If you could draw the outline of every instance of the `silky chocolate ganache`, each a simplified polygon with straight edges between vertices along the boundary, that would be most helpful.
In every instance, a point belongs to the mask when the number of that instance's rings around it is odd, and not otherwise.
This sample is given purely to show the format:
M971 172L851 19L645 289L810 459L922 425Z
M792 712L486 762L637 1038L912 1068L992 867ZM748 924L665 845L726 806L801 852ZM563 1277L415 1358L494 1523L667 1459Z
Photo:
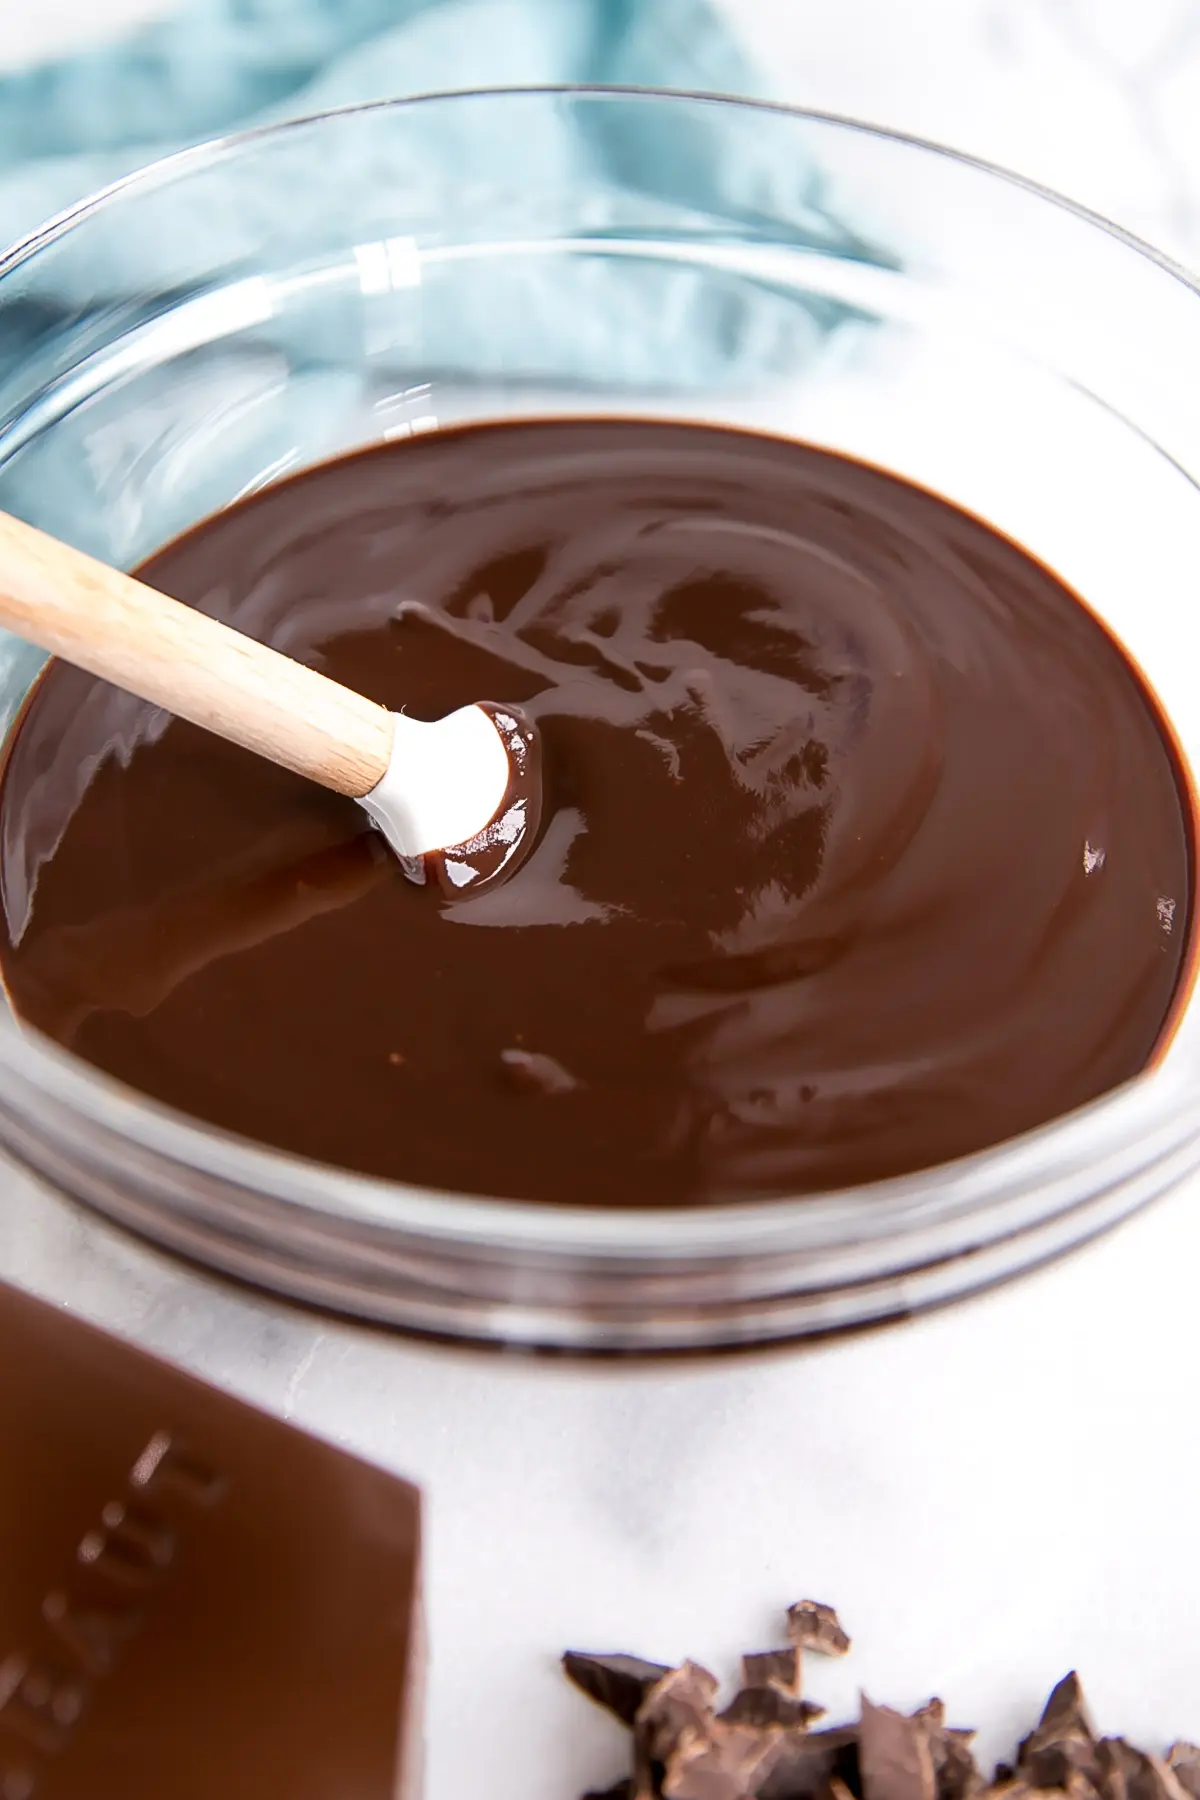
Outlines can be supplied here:
M1013 545L942 501L847 459L781 441L700 426L582 419L469 427L373 450L285 481L198 527L147 564L146 578L398 709L428 717L479 699L523 707L541 739L544 788L539 837L519 869L476 895L409 883L356 807L63 666L51 667L30 702L6 765L1 810L5 980L17 1012L91 1062L187 1114L310 1158L444 1188L593 1206L677 1206L833 1187L913 1170L989 1146L1096 1096L1145 1067L1163 1031L1186 953L1191 847L1180 772L1145 688L1098 622L1055 579Z

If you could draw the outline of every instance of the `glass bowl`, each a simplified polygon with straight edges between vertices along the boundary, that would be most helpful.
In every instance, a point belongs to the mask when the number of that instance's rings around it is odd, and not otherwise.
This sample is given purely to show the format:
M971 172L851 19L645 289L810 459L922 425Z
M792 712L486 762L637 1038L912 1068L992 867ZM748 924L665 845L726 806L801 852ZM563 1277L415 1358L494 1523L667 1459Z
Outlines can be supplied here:
M1110 625L1158 692L1185 760L1200 761L1197 607L1189 585L1200 550L1200 295L1184 274L1116 230L1022 181L924 144L833 118L719 99L609 90L544 90L435 97L348 110L207 145L153 166L52 222L0 262L0 506L125 567L243 493L351 447L475 418L603 412L733 423L839 449L925 484L986 518L1056 569ZM375 1181L271 1152L154 1105L0 1016L0 1143L67 1193L175 1252L302 1301L425 1333L586 1351L696 1350L804 1336L899 1318L1042 1263L1113 1224L1200 1165L1200 1014L1187 991L1154 1069L1088 1108L993 1150L907 1178L817 1197L694 1211L604 1212L474 1199ZM0 648L0 727L9 730L42 659L10 638Z

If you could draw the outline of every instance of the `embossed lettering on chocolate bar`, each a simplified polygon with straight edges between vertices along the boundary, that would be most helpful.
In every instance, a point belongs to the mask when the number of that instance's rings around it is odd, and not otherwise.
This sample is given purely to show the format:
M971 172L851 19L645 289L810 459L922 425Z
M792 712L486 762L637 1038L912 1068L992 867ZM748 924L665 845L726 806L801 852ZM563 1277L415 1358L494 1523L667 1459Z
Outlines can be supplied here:
M78 1542L74 1560L102 1582L112 1596L104 1600L74 1594L69 1571L62 1587L50 1590L43 1601L41 1620L31 1629L30 1648L16 1649L0 1662L0 1732L16 1736L37 1752L55 1757L67 1749L86 1707L93 1684L111 1672L122 1650L142 1625L156 1585L169 1578L183 1524L178 1509L170 1517L164 1507L173 1497L193 1507L209 1507L219 1502L226 1483L222 1474L173 1442L169 1432L156 1432L129 1471L126 1494L105 1504L97 1521ZM1 1770L3 1783L16 1792L32 1794L37 1787L32 1767ZM5 1787L0 1785L0 1800L7 1800Z

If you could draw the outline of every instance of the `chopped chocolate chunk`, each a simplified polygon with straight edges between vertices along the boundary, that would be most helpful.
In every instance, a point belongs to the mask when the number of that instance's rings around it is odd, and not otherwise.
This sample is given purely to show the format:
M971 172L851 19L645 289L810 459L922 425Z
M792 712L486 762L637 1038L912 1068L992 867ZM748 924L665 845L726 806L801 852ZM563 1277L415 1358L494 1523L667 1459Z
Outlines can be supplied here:
M635 1767L631 1782L631 1800L661 1800L662 1792L662 1784L666 1774L666 1765L660 1761L644 1759L635 1747Z
M1097 1800L1097 1790L1077 1771L1070 1771L1065 1788L1041 1788L1031 1783L1018 1774L1000 1786L983 1790L983 1800L1063 1800L1064 1792L1068 1800Z
M910 1718L890 1708L875 1706L864 1694L862 1698L859 1734L859 1761L864 1800L935 1800L935 1778L928 1731L923 1720Z
M787 1615L789 1640L800 1647L822 1655L837 1657L845 1655L851 1649L851 1639L842 1627L834 1609L826 1604L810 1600L803 1600L789 1607Z
M774 1687L786 1694L798 1696L801 1688L802 1668L801 1650L797 1643L786 1648L757 1653L746 1653L741 1660L743 1688Z
M667 1761L685 1729L704 1729L712 1722L713 1704L719 1685L715 1676L701 1666L690 1661L686 1661L677 1668L667 1670L648 1690L636 1715L635 1726L641 1740L655 1760Z
M1020 1766L1021 1774L1031 1785L1040 1789L1065 1789L1072 1771L1079 1773L1093 1788L1098 1784L1100 1771L1097 1763L1095 1745L1080 1733L1068 1733L1050 1743L1029 1748L1022 1746Z
M758 1800L828 1800L835 1780L853 1795L859 1795L858 1735L855 1727L847 1726L816 1732L786 1731L781 1738L777 1754L759 1791Z
M925 1731L929 1743L938 1800L970 1800L982 1790L984 1783L971 1749L975 1731L947 1727L945 1705L935 1697L911 1716Z
M938 1800L971 1800L982 1791L984 1783L971 1747L974 1732L953 1730L945 1732L937 1741L930 1741Z
M945 1703L935 1697L908 1716L862 1697L859 1724L815 1731L807 1728L823 1710L800 1695L803 1649L812 1648L840 1656L850 1641L830 1607L806 1600L789 1609L789 1648L744 1654L741 1687L723 1711L716 1712L717 1680L707 1669L688 1661L673 1669L629 1656L591 1656L567 1652L563 1664L576 1685L634 1728L634 1776L584 1800L1065 1800L1200 1800L1200 1746L1180 1740L1164 1758L1141 1751L1120 1738L1097 1738L1078 1676L1071 1672L1053 1687L1036 1728L1021 1742L1016 1764L998 1763L991 1786L984 1781L972 1750L975 1731L947 1725Z
M1077 1674L1073 1671L1058 1682L1048 1698L1037 1730L1078 1731L1095 1741L1095 1732L1091 1721L1081 1683Z
M1137 1752L1122 1739L1104 1739L1096 1746L1099 1771L1099 1789L1105 1800L1133 1800L1133 1789L1141 1786L1140 1759Z
M663 1785L664 1800L754 1800L778 1753L779 1733L744 1726L713 1723L708 1730L689 1728L683 1732L669 1761Z
M719 1717L725 1723L758 1726L777 1725L792 1728L805 1729L814 1721L824 1716L826 1709L818 1704L783 1692L778 1687L747 1687L742 1688Z
M1181 1778L1179 1771L1159 1756L1151 1754L1145 1758L1152 1769L1157 1792L1165 1792L1169 1800L1190 1800L1190 1791Z
M1200 1800L1200 1747L1185 1741L1179 1741L1172 1746L1167 1756L1167 1764L1192 1800Z
M1024 1780L1040 1789L1060 1789L1066 1787L1072 1771L1078 1771L1092 1788L1099 1785L1101 1772L1097 1759L1095 1733L1078 1676L1072 1671L1056 1685L1048 1699L1038 1726L1019 1746L1018 1769Z
M1176 1771L1158 1757L1139 1751L1120 1738L1104 1738L1096 1747L1099 1770L1098 1788L1103 1800L1187 1800L1187 1792Z
M596 1654L568 1651L562 1656L562 1665L569 1679L591 1699L631 1727L648 1692L662 1677L670 1672L669 1667L622 1653Z
M715 1698L719 1685L715 1676L698 1664L686 1661L677 1668L668 1670L648 1691L635 1719L634 1758L635 1800L644 1800L644 1796L658 1792L661 1784L659 1772L669 1761L686 1731L706 1733L713 1722Z
M635 1800L635 1788L632 1776L621 1779L605 1790L592 1790L582 1796L582 1800Z

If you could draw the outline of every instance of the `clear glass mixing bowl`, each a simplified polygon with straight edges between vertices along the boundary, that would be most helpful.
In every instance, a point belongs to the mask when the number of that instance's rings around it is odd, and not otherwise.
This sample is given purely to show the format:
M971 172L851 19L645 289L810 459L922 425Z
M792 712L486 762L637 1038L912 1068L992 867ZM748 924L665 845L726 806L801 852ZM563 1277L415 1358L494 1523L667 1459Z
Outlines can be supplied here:
M1194 573L1200 550L1200 294L1180 271L1110 227L1028 184L955 155L845 121L729 101L637 92L563 90L462 95L364 107L208 145L152 167L52 223L0 262L0 506L123 566L244 492L348 448L468 419L604 411L738 423L854 453L953 497L1026 545L1084 594L1146 671L1191 762L1200 762ZM696 1349L804 1335L892 1319L993 1282L1081 1243L1200 1165L1200 1011L1182 998L1172 1043L1151 1072L1087 1109L982 1155L860 1191L684 1214L550 1209L422 1191L295 1160L188 1123L0 1016L0 1142L65 1191L172 1250L309 1303L436 1334L581 1349ZM0 726L8 730L41 659L10 639L0 649Z

